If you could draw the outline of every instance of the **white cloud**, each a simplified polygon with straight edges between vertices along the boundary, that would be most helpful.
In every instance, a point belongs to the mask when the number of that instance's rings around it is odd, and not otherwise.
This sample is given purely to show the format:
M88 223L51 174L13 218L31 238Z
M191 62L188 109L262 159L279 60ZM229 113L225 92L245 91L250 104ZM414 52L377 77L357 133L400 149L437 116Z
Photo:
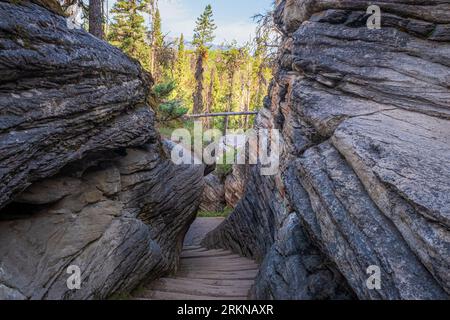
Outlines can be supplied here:
M179 0L161 0L159 6L160 12L161 12L163 28L165 32L170 32L170 36L174 37L178 37L182 32L186 38L191 38L193 34L193 30L195 26L195 19L192 14L186 6Z
M249 22L228 22L224 24L217 23L218 27L216 31L216 40L215 42L219 43L226 42L230 42L235 39L238 43L242 44L250 40L251 36L255 34L255 25Z

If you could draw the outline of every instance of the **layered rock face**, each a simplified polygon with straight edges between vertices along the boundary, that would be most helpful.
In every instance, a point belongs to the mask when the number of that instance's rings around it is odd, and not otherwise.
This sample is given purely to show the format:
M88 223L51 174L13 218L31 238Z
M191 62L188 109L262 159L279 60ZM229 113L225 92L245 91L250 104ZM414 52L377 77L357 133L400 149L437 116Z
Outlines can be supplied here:
M331 1L283 0L276 3L275 20L285 36L279 54L278 67L267 104L258 117L257 126L280 129L283 139L282 163L279 176L262 177L254 167L248 182L246 194L230 218L204 242L213 247L227 247L262 260L262 267L253 292L256 298L292 298L427 299L447 299L450 292L450 117L450 4L446 1ZM367 8L375 3L381 10L381 30L367 28ZM381 289L374 289L367 285L368 269L371 265L380 268ZM236 243L249 243L240 250Z
M174 166L170 160L170 145L162 143L154 128L154 114L148 103L148 93L153 81L137 62L128 58L119 50L72 26L60 13L56 1L8 1L0 0L0 284L0 299L102 299L129 292L144 279L152 279L176 270L184 236L198 209L203 188L204 166ZM69 266L77 266L81 272L81 289L70 290L67 282L71 276Z
M205 187L203 192L202 199L200 205L200 209L204 211L211 212L218 212L223 211L226 205L225 200L225 192L223 183L217 175L212 173L205 177Z
M231 208L235 208L240 200L241 200L245 192L246 183L248 174L249 167L245 165L234 165L230 174L225 178L225 182L224 186L225 190L225 198L227 205Z

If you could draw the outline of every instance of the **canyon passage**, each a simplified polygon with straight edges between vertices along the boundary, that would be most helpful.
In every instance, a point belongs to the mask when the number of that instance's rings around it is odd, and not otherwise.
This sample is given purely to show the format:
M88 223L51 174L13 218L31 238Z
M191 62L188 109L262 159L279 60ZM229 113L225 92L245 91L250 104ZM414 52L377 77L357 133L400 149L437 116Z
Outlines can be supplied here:
M125 2L115 6L115 23L91 30L72 24L74 6L63 0L0 0L0 300L97 300L101 299L174 300L342 300L447 300L450 294L450 2L442 0L377 1L277 0L267 18L278 39L270 68L262 63L270 58L232 43L229 47L213 46L207 38L188 41L179 38L170 46L161 45L162 32L147 39L142 26L142 37L121 39L127 20L116 18L126 13L138 17L140 9L124 11ZM261 165L175 164L170 157L175 145L168 134L169 122L191 130L192 118L200 117L205 128L219 127L224 132L235 127L277 130L280 134L279 167L275 174L261 175ZM381 11L381 28L367 28L368 6L377 5ZM81 289L67 287L68 270L73 265L81 270ZM212 7L206 7L197 24L215 32ZM209 316L213 310L184 307L182 313ZM366 284L376 266L381 286L373 289ZM193 104L186 108L178 103L183 100ZM167 75L179 78L164 83ZM141 13L157 17L156 11L147 12Z

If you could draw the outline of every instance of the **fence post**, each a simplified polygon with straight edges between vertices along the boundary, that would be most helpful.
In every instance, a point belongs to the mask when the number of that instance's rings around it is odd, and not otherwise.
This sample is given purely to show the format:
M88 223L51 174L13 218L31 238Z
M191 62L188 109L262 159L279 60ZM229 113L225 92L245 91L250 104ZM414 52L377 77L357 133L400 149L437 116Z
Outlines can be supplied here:
M228 126L228 115L225 115L224 120L223 131L224 129L223 135L225 136L227 132Z

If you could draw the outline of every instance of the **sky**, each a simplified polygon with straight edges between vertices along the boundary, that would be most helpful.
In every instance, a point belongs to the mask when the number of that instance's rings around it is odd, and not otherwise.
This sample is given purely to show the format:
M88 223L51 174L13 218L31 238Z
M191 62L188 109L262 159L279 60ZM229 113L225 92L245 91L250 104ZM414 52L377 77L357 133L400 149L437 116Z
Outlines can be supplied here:
M214 44L221 44L225 42L229 43L235 39L240 45L249 40L254 33L256 23L250 18L259 13L263 13L271 8L273 0L159 0L159 6L162 18L162 24L163 32L172 38L177 38L182 32L187 40L191 40L196 19L203 11L207 4L211 4L213 9L214 17L217 27L215 32L216 38ZM111 7L114 1L110 1Z

